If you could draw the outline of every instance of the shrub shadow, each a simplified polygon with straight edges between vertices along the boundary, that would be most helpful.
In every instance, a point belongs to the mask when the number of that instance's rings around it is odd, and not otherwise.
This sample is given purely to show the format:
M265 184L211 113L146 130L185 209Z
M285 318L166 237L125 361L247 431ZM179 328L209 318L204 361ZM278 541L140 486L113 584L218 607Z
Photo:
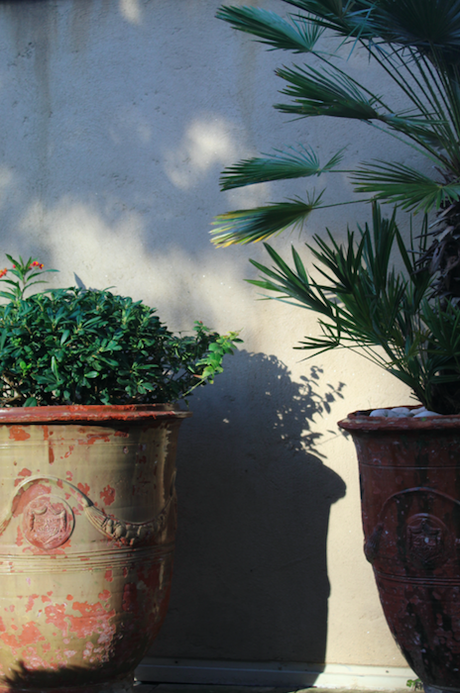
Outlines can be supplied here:
M148 656L199 659L325 663L329 586L327 571L326 545L330 506L345 495L346 488L342 478L324 464L316 447L320 435L312 430L313 417L328 412L331 404L340 397L343 384L327 385L325 395L322 372L314 366L300 383L293 381L287 367L274 356L239 351L213 387L205 389L190 402L195 417L184 425L178 455L179 524L171 605L162 631Z

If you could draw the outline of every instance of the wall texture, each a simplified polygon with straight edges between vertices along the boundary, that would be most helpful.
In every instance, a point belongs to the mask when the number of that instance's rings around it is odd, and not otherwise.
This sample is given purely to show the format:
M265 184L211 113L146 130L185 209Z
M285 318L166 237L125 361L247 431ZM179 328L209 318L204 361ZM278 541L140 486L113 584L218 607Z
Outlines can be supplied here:
M5 0L0 1L0 247L3 252L30 254L61 271L56 284L110 287L153 305L172 329L188 329L196 318L222 331L241 328L244 344L215 385L196 394L191 402L195 417L185 423L178 460L179 524L175 578L170 611L161 634L152 651L152 656L261 661L269 660L391 666L405 665L385 625L371 574L362 554L357 466L351 441L339 432L335 422L354 409L407 403L409 395L402 387L352 354L333 354L306 361L292 348L303 336L316 330L315 317L279 303L257 301L257 290L242 280L255 275L247 258L265 259L263 247L213 249L208 234L213 216L228 209L274 199L283 191L268 184L223 195L218 188L219 170L241 157L300 141L328 154L347 144L351 163L361 151L369 158L389 147L365 128L359 131L342 122L293 122L272 110L280 86L272 68L287 57L268 51L214 18L218 0ZM345 233L347 221L368 218L366 207L318 211L301 238L296 234L276 239L276 247L287 254L291 241L302 242L327 225L336 233ZM350 195L349 182L339 177L328 193L333 200ZM375 79L365 62L353 56L354 69L365 80ZM287 7L276 0L251 0L254 5L284 11ZM303 189L285 184L284 192L290 196Z

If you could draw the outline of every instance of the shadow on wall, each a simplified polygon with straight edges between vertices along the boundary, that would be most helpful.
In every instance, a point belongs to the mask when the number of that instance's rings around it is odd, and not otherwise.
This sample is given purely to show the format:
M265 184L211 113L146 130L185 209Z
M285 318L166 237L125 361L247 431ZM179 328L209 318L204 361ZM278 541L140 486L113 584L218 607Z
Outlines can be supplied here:
M327 412L330 404L341 396L343 384L323 386L320 370L312 366L309 377L299 383L291 380L289 369L274 356L239 351L232 359L231 367L211 388L207 388L190 403L195 417L184 425L178 456L179 526L171 605L163 628L149 655L154 657L324 663L327 631L329 584L327 572L326 545L330 506L345 495L346 488L342 479L322 462L314 447L320 434L312 432L313 417ZM226 381L230 392L239 394L237 398L226 394Z

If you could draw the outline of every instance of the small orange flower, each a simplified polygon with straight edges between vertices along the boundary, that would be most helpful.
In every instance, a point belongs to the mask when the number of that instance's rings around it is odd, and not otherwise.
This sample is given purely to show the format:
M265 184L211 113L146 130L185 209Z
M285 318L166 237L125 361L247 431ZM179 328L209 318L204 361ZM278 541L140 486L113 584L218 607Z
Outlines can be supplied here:
M7 268L4 268L4 269L0 271L0 278L4 277L7 273Z
M30 266L29 269L31 269L33 267L37 267L41 269L45 268L44 267L44 264L37 261L33 261Z

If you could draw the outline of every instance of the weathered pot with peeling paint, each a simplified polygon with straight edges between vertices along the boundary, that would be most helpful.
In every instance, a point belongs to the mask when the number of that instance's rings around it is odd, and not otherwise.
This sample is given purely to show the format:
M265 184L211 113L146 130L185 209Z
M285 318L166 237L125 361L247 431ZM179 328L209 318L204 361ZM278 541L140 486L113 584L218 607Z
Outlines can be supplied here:
M427 693L438 691L460 691L460 416L442 416L424 419L369 417L369 412L356 412L338 424L351 434L356 447L359 464L366 557L372 563L382 605L390 629L409 664L422 681Z
M176 443L180 424L190 414L160 405L132 406L60 406L2 409L0 418L0 693L56 691L63 693L115 693L132 690L133 671L150 646L164 619L169 597L176 519L174 480Z

